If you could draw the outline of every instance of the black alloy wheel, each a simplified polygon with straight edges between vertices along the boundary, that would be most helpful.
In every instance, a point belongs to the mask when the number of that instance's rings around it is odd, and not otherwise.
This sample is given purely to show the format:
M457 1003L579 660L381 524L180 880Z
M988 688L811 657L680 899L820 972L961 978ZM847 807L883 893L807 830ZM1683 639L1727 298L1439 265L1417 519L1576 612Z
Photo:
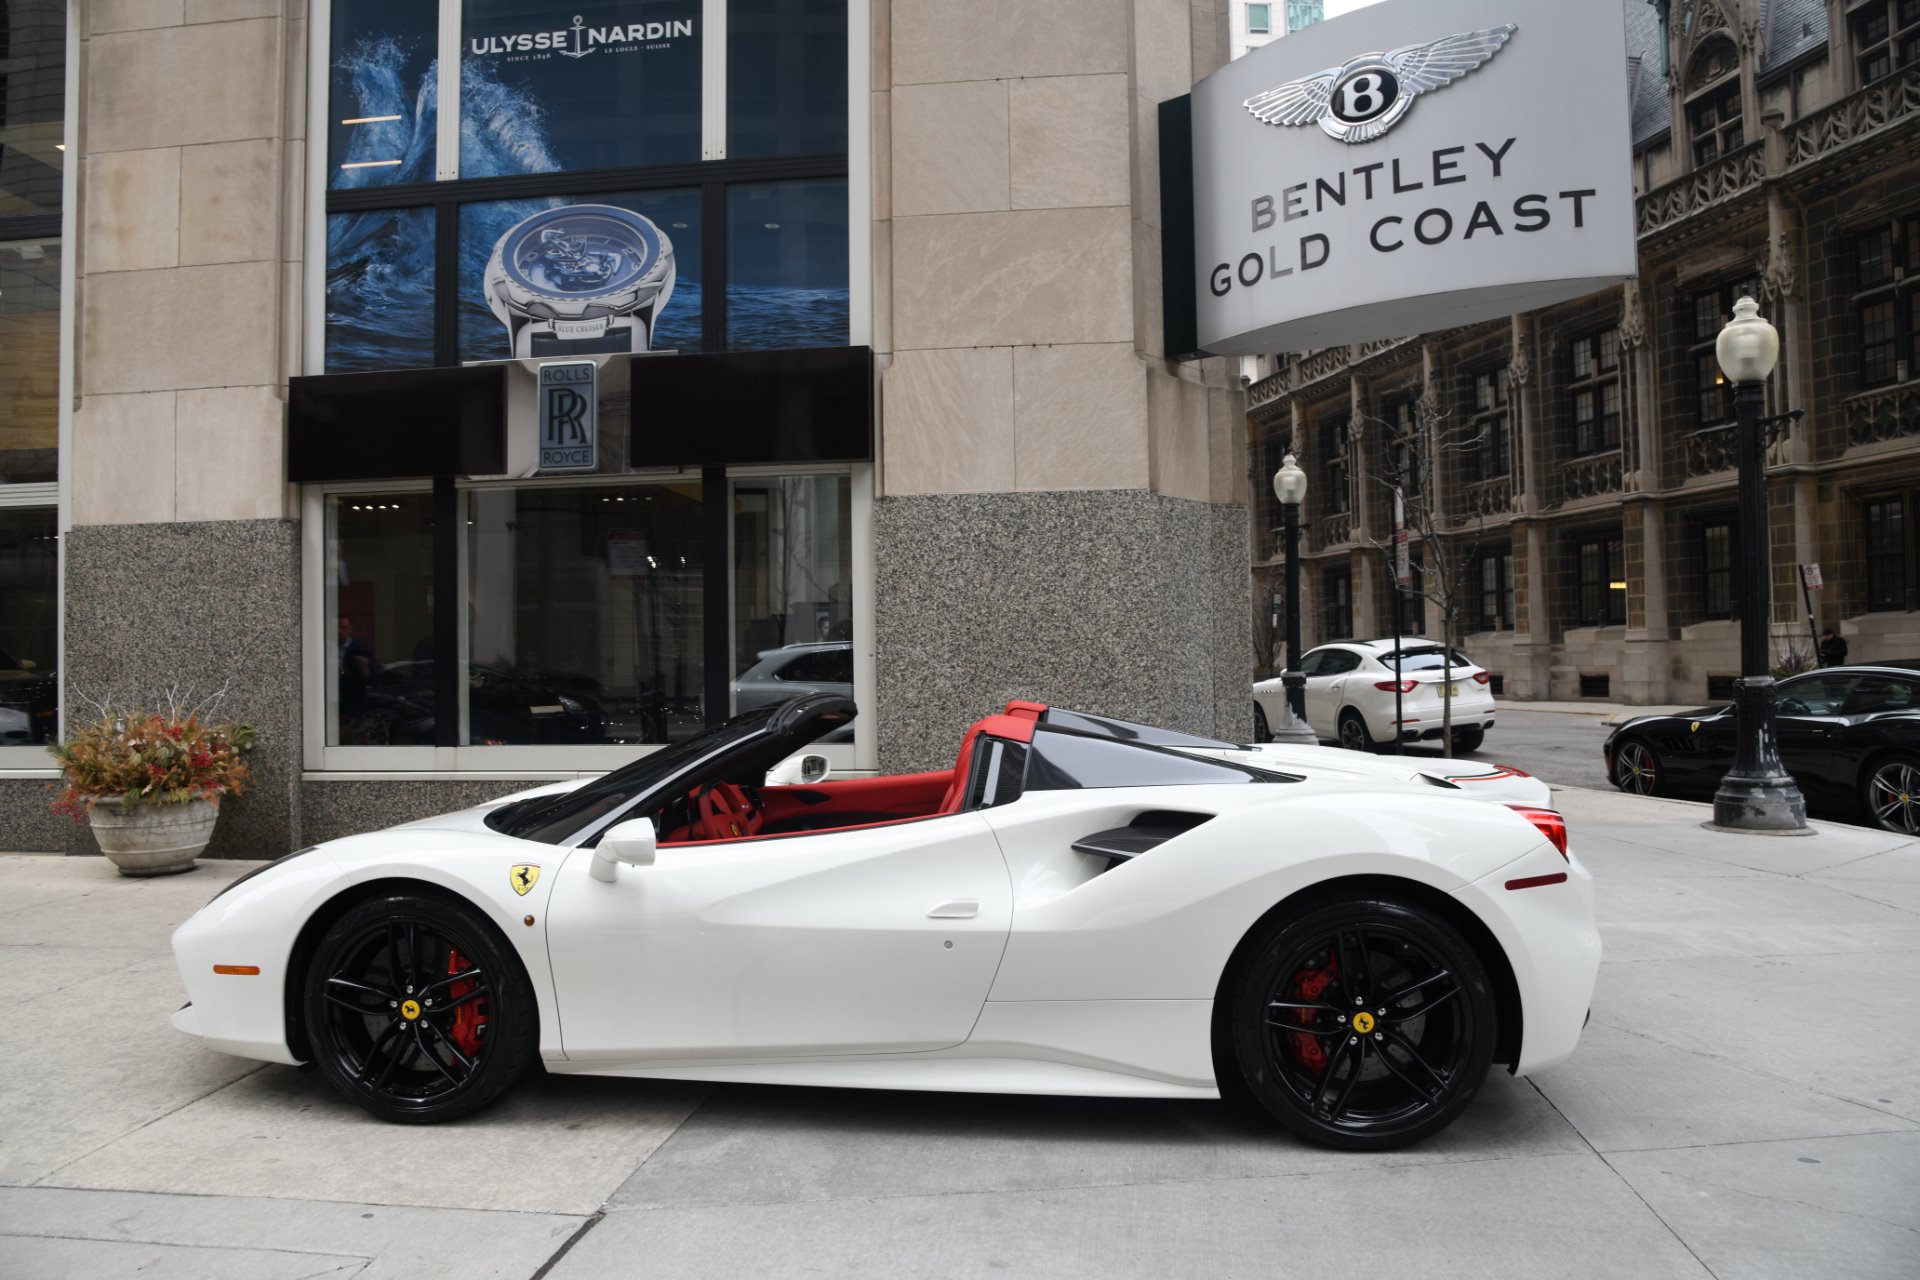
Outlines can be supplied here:
M1474 1098L1488 1070L1495 1038L1495 1008L1486 971L1472 947L1450 923L1427 907L1383 897L1312 904L1276 924L1232 988L1230 1041L1245 1086L1272 1115L1307 1140L1353 1151L1397 1148L1429 1136L1453 1121Z
M1656 755L1650 744L1641 739L1629 737L1620 741L1614 752L1613 781L1619 790L1632 794L1650 796L1660 793L1663 781L1662 772Z
M317 1066L341 1094L384 1120L414 1123L436 1122L468 1114L491 1102L526 1070L537 1051L537 1015L532 990L515 954L490 923L468 904L436 896L396 894L356 905L335 922L320 942L305 978L305 1023Z
M1259 743L1268 743L1273 740L1269 725L1263 708L1257 702L1254 707L1254 742Z
M1485 734L1483 729L1456 730L1453 736L1454 750L1459 753L1471 753L1480 749L1484 742Z
M1908 754L1893 754L1876 760L1862 782L1862 799L1867 819L1882 829L1911 836L1920 836L1920 759Z
M1338 725L1339 745L1350 750L1369 752L1375 750L1375 743L1360 712L1350 709L1342 713Z

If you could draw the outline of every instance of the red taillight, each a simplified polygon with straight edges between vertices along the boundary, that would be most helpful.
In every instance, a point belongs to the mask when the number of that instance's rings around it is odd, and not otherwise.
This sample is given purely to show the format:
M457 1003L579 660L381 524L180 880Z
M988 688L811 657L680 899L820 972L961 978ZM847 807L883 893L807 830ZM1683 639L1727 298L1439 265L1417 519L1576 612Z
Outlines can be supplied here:
M1490 683L1491 677L1490 673L1483 671L1475 674L1472 678L1477 684L1486 685Z
M1418 683L1412 679L1403 679L1399 681L1387 681L1377 682L1374 687L1382 692L1396 692L1405 693L1413 691Z
M1553 845L1563 858L1567 858L1568 834L1564 818L1556 811L1515 804L1509 806L1534 825Z

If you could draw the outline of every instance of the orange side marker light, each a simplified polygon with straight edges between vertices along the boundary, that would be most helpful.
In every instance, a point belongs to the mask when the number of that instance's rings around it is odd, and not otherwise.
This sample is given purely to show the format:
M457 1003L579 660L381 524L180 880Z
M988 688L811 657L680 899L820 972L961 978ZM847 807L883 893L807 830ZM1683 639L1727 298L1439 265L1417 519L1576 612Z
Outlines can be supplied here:
M257 976L261 973L258 965L227 965L217 964L213 966L213 971L217 974L236 976Z

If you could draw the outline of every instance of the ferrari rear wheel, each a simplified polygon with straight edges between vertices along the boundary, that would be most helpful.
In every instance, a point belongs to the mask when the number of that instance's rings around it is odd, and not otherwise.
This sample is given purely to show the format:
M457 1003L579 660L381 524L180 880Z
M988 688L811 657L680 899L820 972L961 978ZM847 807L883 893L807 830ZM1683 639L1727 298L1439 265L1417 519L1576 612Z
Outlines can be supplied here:
M1473 948L1449 922L1428 907L1382 896L1311 904L1273 925L1234 985L1229 1014L1234 1055L1247 1088L1272 1115L1307 1140L1351 1150L1387 1150L1416 1142L1444 1128L1467 1107L1485 1079L1495 1039L1495 1013L1489 978Z
M306 1027L316 1063L335 1090L379 1117L395 1122L428 1123L464 1116L490 1103L528 1068L537 1051L537 1015L531 986L512 951L489 922L469 905L435 896L398 894L365 902L348 910L323 936L306 975L304 1001Z

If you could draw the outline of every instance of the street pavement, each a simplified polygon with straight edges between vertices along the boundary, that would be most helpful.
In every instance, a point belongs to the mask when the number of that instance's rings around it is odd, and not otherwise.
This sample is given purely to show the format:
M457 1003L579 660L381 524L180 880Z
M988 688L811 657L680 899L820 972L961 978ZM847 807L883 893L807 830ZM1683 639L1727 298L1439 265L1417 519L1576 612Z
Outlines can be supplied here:
M1570 712L1516 709L1516 704L1501 703L1494 729L1488 732L1482 745L1470 758L1516 765L1554 784L1604 790L1611 790L1601 747L1612 728L1604 711ZM1442 753L1438 743L1413 743L1406 746L1408 756L1438 758Z
M0 1277L271 1279L302 1277L744 1277L1269 1277L1337 1274L1439 1277L1905 1277L1920 1274L1920 1025L1913 1016L1920 965L1920 844L1893 835L1822 824L1811 839L1705 833L1706 806L1564 788L1575 849L1595 872L1606 952L1590 1026L1571 1061L1524 1081L1497 1071L1466 1116L1441 1135L1409 1150L1371 1155L1323 1151L1204 1103L886 1093L539 1077L470 1121L430 1128L384 1125L336 1098L316 1074L224 1057L171 1030L166 1019L183 998L166 946L171 928L252 863L217 863L165 880L122 880L96 858L0 857L0 995L10 1015L0 1054Z

